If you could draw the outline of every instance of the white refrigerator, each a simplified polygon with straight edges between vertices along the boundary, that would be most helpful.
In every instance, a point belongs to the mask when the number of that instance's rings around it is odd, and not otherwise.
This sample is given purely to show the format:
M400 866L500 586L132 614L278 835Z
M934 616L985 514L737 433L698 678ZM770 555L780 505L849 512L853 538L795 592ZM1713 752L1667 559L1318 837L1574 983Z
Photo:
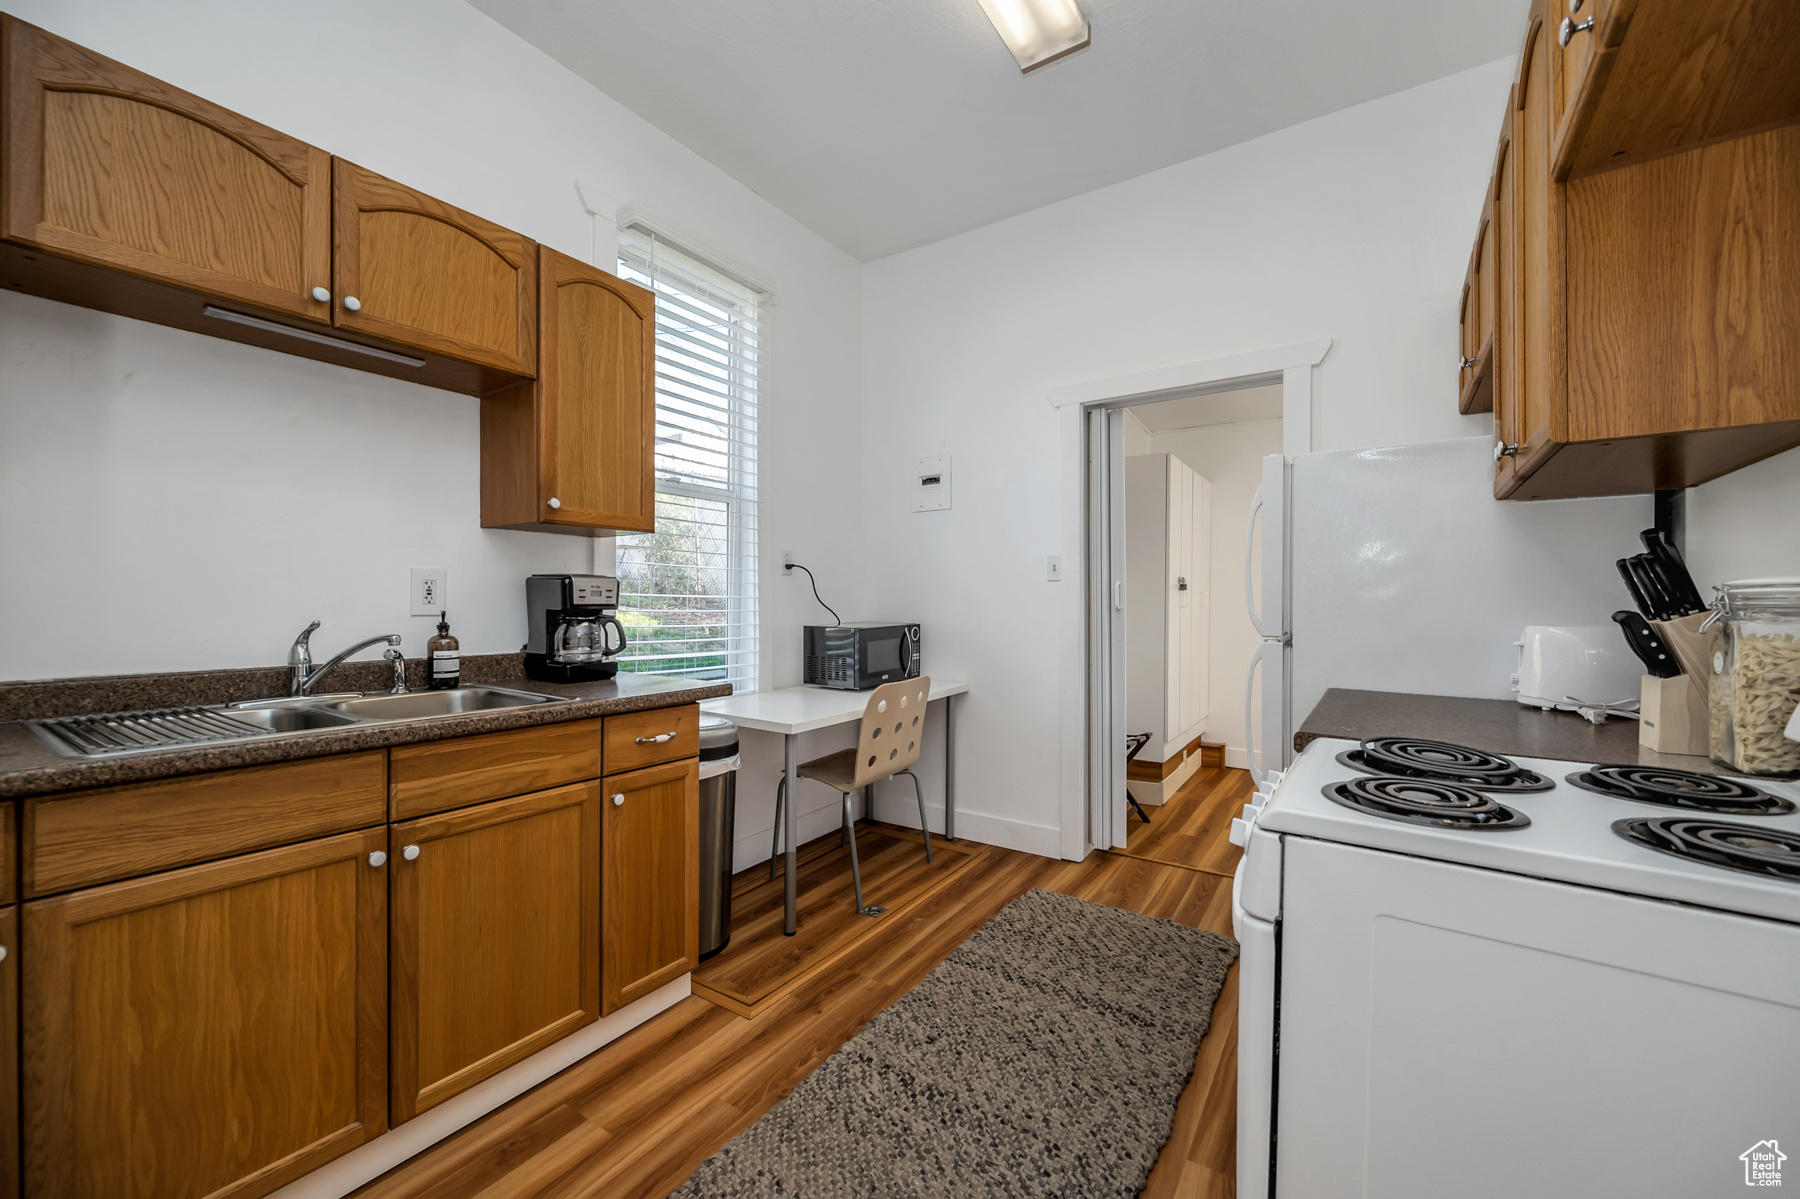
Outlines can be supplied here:
M1506 503L1492 497L1492 440L1480 436L1410 445L1268 457L1246 537L1246 601L1262 641L1251 661L1245 694L1247 750L1257 780L1293 760L1292 736L1327 689L1342 688L1507 699L1515 663L1514 642L1527 625L1604 625L1614 610L1631 606L1613 563L1639 550L1638 531L1653 524L1650 495Z

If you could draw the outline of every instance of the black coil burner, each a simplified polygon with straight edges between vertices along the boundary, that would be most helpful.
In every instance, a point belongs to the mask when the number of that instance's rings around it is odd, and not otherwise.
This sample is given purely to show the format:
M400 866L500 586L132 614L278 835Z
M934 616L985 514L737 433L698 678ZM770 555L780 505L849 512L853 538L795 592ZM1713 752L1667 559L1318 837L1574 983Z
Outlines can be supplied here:
M1787 830L1679 816L1619 820L1612 825L1614 832L1625 839L1683 859L1760 875L1800 881L1800 834Z
M1797 805L1742 781L1719 776L1651 766L1629 765L1601 765L1567 776L1567 781L1576 787L1614 798L1714 813L1745 815L1776 815L1794 812Z
M1368 774L1455 783L1480 790L1515 793L1550 790L1554 782L1503 757L1477 749L1429 739L1389 736L1363 740L1358 748L1337 754L1338 763Z
M1523 814L1502 805L1488 795L1456 783L1425 779L1378 776L1357 778L1325 786L1322 793L1334 802L1372 815L1424 825L1457 829L1499 829L1528 827L1530 820Z

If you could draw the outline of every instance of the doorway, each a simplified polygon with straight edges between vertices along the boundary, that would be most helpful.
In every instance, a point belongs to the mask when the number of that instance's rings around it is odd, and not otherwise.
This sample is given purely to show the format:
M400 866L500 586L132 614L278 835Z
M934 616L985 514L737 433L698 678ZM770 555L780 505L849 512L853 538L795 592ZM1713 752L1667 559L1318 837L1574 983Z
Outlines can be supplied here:
M1195 856L1169 863L1213 870L1224 864L1222 831L1250 788L1246 753L1249 742L1240 686L1261 638L1242 599L1258 546L1244 535L1266 457L1284 450L1284 391L1282 374L1230 381L1181 393L1122 398L1088 409L1089 521L1091 843L1155 858Z

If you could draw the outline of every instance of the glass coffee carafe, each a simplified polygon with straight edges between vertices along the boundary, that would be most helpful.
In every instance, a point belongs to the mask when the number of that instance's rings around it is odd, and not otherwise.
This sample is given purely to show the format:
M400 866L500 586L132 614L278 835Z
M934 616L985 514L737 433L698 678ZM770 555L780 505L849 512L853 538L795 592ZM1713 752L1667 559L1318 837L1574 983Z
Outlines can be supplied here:
M627 641L621 624L613 616L565 614L561 618L552 640L551 661L565 665L600 663L616 656L626 648Z

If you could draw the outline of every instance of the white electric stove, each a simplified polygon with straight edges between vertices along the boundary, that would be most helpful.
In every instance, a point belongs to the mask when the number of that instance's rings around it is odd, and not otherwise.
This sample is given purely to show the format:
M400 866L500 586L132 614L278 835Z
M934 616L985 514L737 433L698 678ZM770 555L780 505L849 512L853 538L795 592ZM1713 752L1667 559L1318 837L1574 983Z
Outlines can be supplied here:
M1594 771L1594 764L1506 758L1397 738L1391 745L1315 740L1271 790L1267 783L1233 834L1247 850L1234 885L1234 920L1241 944L1237 1195L1244 1199L1362 1196L1709 1196L1765 1185L1785 1143L1800 1170L1800 785L1759 780L1685 779L1659 771Z

